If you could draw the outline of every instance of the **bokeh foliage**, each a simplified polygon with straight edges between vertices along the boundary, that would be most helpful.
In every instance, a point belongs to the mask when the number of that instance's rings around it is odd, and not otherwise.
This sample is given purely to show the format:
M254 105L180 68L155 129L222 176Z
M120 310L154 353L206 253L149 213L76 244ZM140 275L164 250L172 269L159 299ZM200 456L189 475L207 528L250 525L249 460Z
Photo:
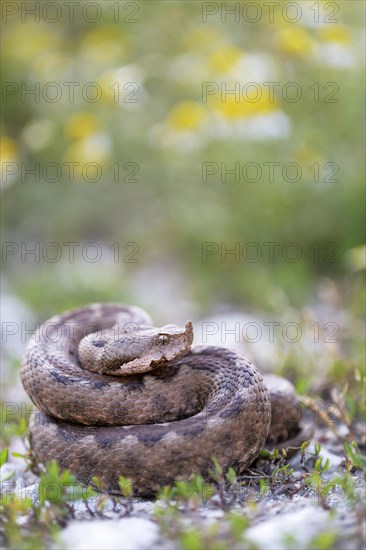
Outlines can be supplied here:
M46 311L100 299L139 300L134 282L136 273L160 265L156 284L163 294L167 279L178 277L188 296L206 310L219 301L263 310L280 309L284 303L297 306L314 299L316 283L324 277L336 280L357 311L361 293L360 270L362 266L364 177L363 98L364 93L362 40L363 2L332 2L340 9L330 22L312 23L308 2L298 2L305 12L298 22L289 22L283 15L283 2L274 7L274 22L269 22L266 10L256 23L228 16L223 24L219 13L202 21L202 2L164 1L121 3L117 23L114 2L100 2L102 16L95 24L78 15L70 23L66 10L56 23L28 17L22 22L20 12L8 18L3 35L3 83L14 83L20 90L3 98L3 162L14 162L29 168L57 162L63 169L62 177L51 183L50 178L16 175L4 184L3 226L6 242L100 242L107 248L114 243L138 242L139 263L90 262L20 263L18 258L8 258L4 267L16 290L34 307ZM260 261L252 262L229 256L222 262L219 254L202 262L202 242L216 242L232 249L237 244L270 242L280 242L279 251L288 243L296 241L303 251L299 262L287 262L279 252L272 263L264 252ZM259 83L264 95L259 102L235 101L232 95L223 103L217 94L202 102L203 82ZM230 175L223 184L218 174L202 183L202 166L206 162L226 163L228 168L253 162L262 166L264 176L257 181L235 181ZM67 176L66 162L97 162L103 171L101 181L89 182L77 168L73 182ZM282 166L295 161L302 168L302 178L296 182L286 181L281 174ZM97 102L86 101L80 92L89 82L97 82L103 95ZM284 97L283 86L295 81L303 92L300 100L292 103ZM50 82L60 85L62 98L54 103L41 97ZM40 101L21 95L21 85L33 90L37 82L40 87ZM269 183L263 163L279 162L274 181ZM340 166L333 182L324 181L327 162ZM137 182L122 181L129 172L128 162L138 164ZM273 102L269 102L264 82L278 82ZM334 88L322 89L328 82L337 85L336 103L323 101ZM329 262L324 246L336 242L336 262ZM66 82L76 82L75 101L71 101ZM314 162L320 166L320 181L314 181ZM123 21L137 7L136 22ZM314 101L314 83L319 83L319 101ZM114 181L115 162L120 166L119 182ZM115 101L116 82L121 93L120 102ZM321 248L319 258L314 257L314 243ZM137 103L124 102L129 92ZM320 11L327 4L319 1Z

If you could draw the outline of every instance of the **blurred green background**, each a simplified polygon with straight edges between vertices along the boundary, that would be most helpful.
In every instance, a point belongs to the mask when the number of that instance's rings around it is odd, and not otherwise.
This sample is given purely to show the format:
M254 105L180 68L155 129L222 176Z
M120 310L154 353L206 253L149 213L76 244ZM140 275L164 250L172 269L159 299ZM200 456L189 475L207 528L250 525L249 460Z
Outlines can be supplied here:
M111 300L138 304L165 322L179 320L191 309L193 316L206 315L225 307L248 312L281 313L287 308L314 306L322 299L351 312L355 319L362 318L364 253L364 111L363 2L296 2L302 13L298 21L291 7L284 12L284 2L274 3L271 23L268 10L260 1L257 14L240 1L240 14L223 16L223 4L179 1L97 2L82 13L85 1L76 3L73 17L61 1L61 12L50 6L37 17L23 13L19 2L10 3L17 13L6 13L3 31L2 98L3 242L3 268L7 291L17 296L42 319L61 310L91 301ZM203 261L202 248L204 242L217 243L219 251L254 242L261 247L262 257L257 261L214 254ZM253 101L254 88L238 101L231 93L224 102L218 93L202 100L202 87L204 82L225 83L228 89L254 82L261 93L259 101ZM221 181L220 172L202 181L203 163L226 163L227 169L255 162L263 172L257 182L253 171ZM281 250L293 241L302 249L298 262L288 261ZM290 169L286 178L281 171L290 162L302 169L298 182ZM38 258L21 255L21 248L39 246ZM265 242L279 242L273 261L269 258ZM278 163L273 181L269 181L266 163ZM290 101L295 88L285 88L292 81L301 92L299 101ZM48 262L59 248L47 248L50 241L62 248L61 258ZM75 261L70 261L67 243L75 242ZM273 102L268 94L268 82L276 83ZM99 260L89 262L86 253L93 259L95 250L103 251ZM68 176L69 162L75 162L74 178ZM100 249L85 249L86 243L97 243ZM25 2L28 11L37 3ZM98 163L97 173L89 163ZM33 168L39 176L25 172Z

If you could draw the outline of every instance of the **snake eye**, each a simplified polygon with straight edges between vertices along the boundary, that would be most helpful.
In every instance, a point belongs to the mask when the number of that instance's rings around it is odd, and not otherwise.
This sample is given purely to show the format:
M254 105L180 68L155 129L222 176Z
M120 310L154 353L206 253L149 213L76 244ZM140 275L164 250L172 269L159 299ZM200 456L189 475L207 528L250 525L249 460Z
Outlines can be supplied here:
M166 345L168 343L169 339L169 337L165 334L159 334L158 339L161 344Z

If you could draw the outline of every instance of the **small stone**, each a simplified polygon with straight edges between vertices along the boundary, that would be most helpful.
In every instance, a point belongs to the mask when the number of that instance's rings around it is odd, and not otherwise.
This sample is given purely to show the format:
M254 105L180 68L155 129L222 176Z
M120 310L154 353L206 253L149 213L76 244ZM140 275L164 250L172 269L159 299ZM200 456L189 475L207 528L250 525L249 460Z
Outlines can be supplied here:
M157 525L151 521L144 519L131 517L108 521L100 520L77 522L70 523L62 533L61 537L61 541L67 549L74 550L108 550L145 550L157 542L159 535L159 531Z
M290 536L293 541L293 546L299 548L307 548L310 541L317 535L323 531L329 531L332 527L332 523L328 512L317 507L313 506L308 506L293 512L284 513L266 521L261 522L246 531L246 539L263 550L275 550L284 548L285 544L286 536Z

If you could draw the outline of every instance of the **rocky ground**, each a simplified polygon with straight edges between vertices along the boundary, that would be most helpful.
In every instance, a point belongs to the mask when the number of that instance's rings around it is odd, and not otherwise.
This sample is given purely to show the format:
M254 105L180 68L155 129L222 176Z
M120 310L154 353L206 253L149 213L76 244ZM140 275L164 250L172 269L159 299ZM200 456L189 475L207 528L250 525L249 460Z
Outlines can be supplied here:
M33 548L42 547L75 549L127 549L136 550L149 548L184 549L259 548L268 550L294 548L322 549L327 548L357 549L363 547L365 533L363 497L365 486L361 470L347 463L342 446L328 430L318 429L313 441L303 454L299 453L290 459L273 456L257 460L250 472L236 480L224 483L219 477L210 487L194 491L188 484L174 493L162 495L155 501L145 501L127 497L115 500L97 493L84 500L75 500L71 497L66 504L62 499L55 505L51 495L48 502L40 504L40 493L42 489L39 478L30 472L25 472L24 461L15 457L1 468L4 479L14 471L13 477L2 483L2 502L11 505L11 495L15 495L24 502L29 496L33 503L28 509L18 511L17 525L26 541L28 531L32 539L36 536L40 545L15 545L8 539L8 548ZM37 511L43 534L34 533L34 526L30 518ZM14 438L10 450L21 450L20 439ZM59 524L54 534L51 527L53 523ZM19 531L12 535L17 542ZM61 511L67 505L66 515Z

